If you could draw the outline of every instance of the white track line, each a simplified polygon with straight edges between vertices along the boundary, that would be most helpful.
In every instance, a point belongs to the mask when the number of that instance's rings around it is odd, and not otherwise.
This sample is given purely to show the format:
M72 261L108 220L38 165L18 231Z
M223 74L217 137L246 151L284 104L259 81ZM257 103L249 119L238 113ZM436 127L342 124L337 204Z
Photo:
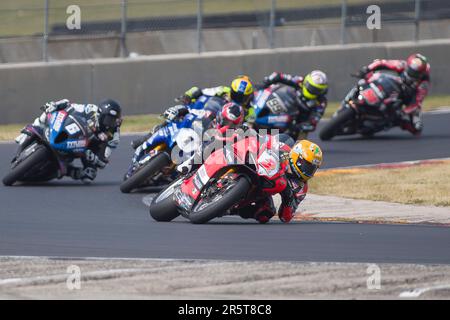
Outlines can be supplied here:
M401 292L398 297L405 298L415 298L419 297L423 294L430 291L446 290L450 290L450 284L445 284L447 285L440 285L422 288L417 288L413 290Z

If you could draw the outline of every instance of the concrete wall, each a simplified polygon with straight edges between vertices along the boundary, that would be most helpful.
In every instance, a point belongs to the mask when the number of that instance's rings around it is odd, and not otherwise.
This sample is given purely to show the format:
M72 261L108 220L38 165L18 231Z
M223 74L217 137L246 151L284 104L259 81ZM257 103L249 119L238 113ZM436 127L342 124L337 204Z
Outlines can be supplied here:
M448 59L450 55L450 40L443 41L425 41L417 43L383 43L367 45L332 46L225 52L197 54L163 55L126 59L108 59L43 63L10 64L0 65L0 102L1 114L0 123L13 123L30 121L39 111L39 107L49 100L64 98L77 102L98 102L101 98L110 97L118 100L123 104L126 114L158 113L173 103L173 99L192 85L211 86L228 83L237 74L249 74L256 82L275 70L299 74L304 74L314 69L321 69L328 73L330 81L329 100L340 100L356 81L348 75L376 58L403 58L414 52L421 52L429 57L432 68L432 94L450 94L450 87L447 80L450 70Z

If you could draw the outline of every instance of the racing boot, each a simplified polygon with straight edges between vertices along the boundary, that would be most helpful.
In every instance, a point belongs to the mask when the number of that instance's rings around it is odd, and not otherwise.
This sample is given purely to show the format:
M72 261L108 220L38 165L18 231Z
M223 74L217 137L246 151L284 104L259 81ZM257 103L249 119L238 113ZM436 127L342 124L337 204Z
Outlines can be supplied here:
M406 130L412 133L413 135L418 136L420 135L423 129L423 126L422 113L419 109L409 114L404 113L402 114L400 127L404 130Z
M411 121L412 125L416 132L414 133L417 135L421 133L423 129L423 119L422 112L419 110L418 110L412 114L411 115Z
M275 214L275 208L273 203L272 196L258 202L239 209L235 212L232 212L232 214L238 214L241 218L246 219L256 219L259 223L264 224L268 222Z

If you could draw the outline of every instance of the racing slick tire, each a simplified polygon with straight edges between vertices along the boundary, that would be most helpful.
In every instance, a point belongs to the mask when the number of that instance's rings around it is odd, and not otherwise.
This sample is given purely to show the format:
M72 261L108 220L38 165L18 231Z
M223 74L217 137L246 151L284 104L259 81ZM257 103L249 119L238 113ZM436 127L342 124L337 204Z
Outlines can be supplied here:
M319 136L321 140L326 141L332 139L337 133L338 129L340 129L347 122L353 118L355 114L354 110L350 108L346 108L340 112L334 117L330 119L328 123L324 126L320 132Z
M159 171L166 166L170 164L170 159L169 155L165 152L158 154L131 176L128 179L124 180L120 186L121 193L129 193L133 190L140 187L145 181L147 179L155 174Z
M243 197L245 197L251 186L251 185L247 178L243 176L239 176L231 188L226 189L219 199L210 202L204 203L201 201L194 205L189 215L189 219L192 223L197 224L202 224L207 222L217 217L221 216L235 204L239 202Z

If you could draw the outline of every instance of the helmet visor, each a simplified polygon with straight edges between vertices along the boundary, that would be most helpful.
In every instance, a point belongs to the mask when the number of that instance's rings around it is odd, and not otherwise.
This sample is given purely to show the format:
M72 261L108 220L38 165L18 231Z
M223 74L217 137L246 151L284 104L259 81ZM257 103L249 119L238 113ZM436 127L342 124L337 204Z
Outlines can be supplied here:
M326 90L324 89L319 88L314 86L310 83L306 81L305 81L304 85L305 89L312 95L315 96L319 96L325 93Z
M114 129L120 126L121 124L121 119L109 114L106 114L102 120L102 125L107 129Z
M233 123L233 121L225 117L221 114L219 114L217 122L220 129L221 128L226 127L233 128L237 127L237 125Z
M296 164L302 174L309 178L313 177L318 168L318 166L311 163L300 157L299 158Z
M407 70L407 75L411 78L415 79L419 79L421 75L421 72L410 67L408 67Z
M219 126L219 128L227 127L232 128L234 125L231 121L223 117L221 117L218 122Z
M232 90L230 94L230 96L233 102L234 102L241 105L241 106L246 107L249 103L252 97L252 94L248 95L238 92L236 92Z

